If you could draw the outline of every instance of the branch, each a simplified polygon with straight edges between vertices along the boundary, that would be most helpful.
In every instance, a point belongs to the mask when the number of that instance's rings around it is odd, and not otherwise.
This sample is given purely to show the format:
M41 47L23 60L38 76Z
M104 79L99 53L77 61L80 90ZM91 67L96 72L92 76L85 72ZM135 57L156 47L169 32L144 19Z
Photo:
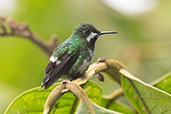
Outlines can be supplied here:
M95 64L90 65L87 71L86 71L84 76L76 79L71 82L69 83L71 83L78 86L82 85L86 83L87 83L88 80L97 73L101 72L105 72L105 73L109 74L110 77L118 83L120 84L120 80L122 75L120 72L121 69L126 69L122 64L117 61L113 60L102 60L104 61L98 60L100 61L93 63ZM45 105L44 112L46 112L46 113L43 114L49 114L56 101L59 99L59 97L65 93L70 91L74 93L79 99L80 97L79 95L83 93L77 92L78 93L74 92L77 91L78 87L77 89L75 85L73 88L72 86L72 90L71 90L71 87L69 85L65 88L67 89L60 90L60 91L59 93L58 86L51 92L47 99L46 104L51 104L49 105ZM51 102L52 101L48 99L54 99L55 101ZM55 94L55 90L57 93L59 94ZM72 91L73 90L75 90L76 91ZM67 83L69 84L68 81ZM84 92L83 90L82 92ZM86 99L85 97L84 99ZM46 111L50 111L48 112Z
M54 89L53 90L48 97L45 104L43 114L49 114L51 110L56 102L60 97L62 94L62 90L66 89L64 88L66 87L62 84L58 86Z
M85 103L88 109L88 112L90 112L90 114L95 114L95 112L91 103L91 102L88 97L85 91L78 85L74 83L70 82L68 82L64 81L61 85L57 86L50 94L48 97L46 102L44 108L43 114L50 114L50 112L56 102L60 97L63 94L67 92L70 91L76 95L76 97L80 99L81 102ZM67 89L68 91L66 91Z
M126 71L126 67L122 64L119 62L115 60L109 59L110 60L105 60L101 61L101 59L96 62L90 65L87 71L85 72L84 77L78 78L77 79L72 81L72 82L77 84L80 85L84 84L91 78L96 74L100 72L103 72L107 74L115 81L119 84L120 84L121 75L123 75L119 72L121 68L122 69L125 69Z
M33 42L38 46L49 56L51 55L54 49L54 48L58 46L57 39L54 35L51 40L48 42L46 42L39 37L36 33L32 32L28 25L23 23L19 23L14 20L11 19L7 17L0 16L0 36L4 37L7 36L14 36L19 37L26 38L32 41Z
M84 90L78 85L72 82L66 84L66 88L68 88L73 94L74 92L74 95L78 96L76 97L80 99L80 103L81 102L85 103L88 109L87 111L91 114L96 114L90 100L89 100L88 96Z

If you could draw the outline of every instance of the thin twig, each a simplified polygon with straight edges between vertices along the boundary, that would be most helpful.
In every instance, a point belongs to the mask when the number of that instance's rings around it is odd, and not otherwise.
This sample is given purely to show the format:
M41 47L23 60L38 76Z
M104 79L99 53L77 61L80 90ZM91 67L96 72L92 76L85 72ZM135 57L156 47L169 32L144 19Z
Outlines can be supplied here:
M106 104L106 108L109 108L112 103L119 97L123 95L123 90L124 89L120 88L114 91L109 95L105 95L101 97L104 97L102 98L109 99L108 103Z
M70 82L66 84L66 88L69 89L73 94L74 92L74 95L78 96L76 97L80 99L80 102L84 102L82 103L86 104L88 110L86 111L91 114L96 114L93 107L91 102L89 98L88 97L88 96L84 90L78 85L72 82Z
M74 114L74 112L75 112L78 101L78 98L76 96L73 103L70 113L70 114Z
M71 109L70 114L74 114L74 112L75 112L78 101L79 101L77 97L75 97L73 104ZM85 84L81 85L80 85L83 89L85 85Z
M84 84L91 78L96 74L99 72L103 72L108 74L111 78L119 84L122 82L120 82L121 76L122 74L118 71L121 69L125 69L126 71L126 67L122 64L119 62L115 60L109 59L110 60L106 60L103 62L96 62L90 65L87 71L85 72L84 77L78 78L77 79L72 81L72 82L77 84L80 85Z
M52 108L56 102L60 97L62 94L62 90L66 89L64 88L66 87L62 84L58 86L54 89L53 90L48 97L44 106L44 109L43 114L49 114Z
M57 39L54 35L51 40L49 42L45 42L42 38L37 35L36 33L32 32L28 25L23 23L19 23L12 19L7 17L0 16L0 35L1 37L10 36L15 36L29 39L30 40L36 44L38 46L49 56L51 55L54 49L54 48L58 46Z

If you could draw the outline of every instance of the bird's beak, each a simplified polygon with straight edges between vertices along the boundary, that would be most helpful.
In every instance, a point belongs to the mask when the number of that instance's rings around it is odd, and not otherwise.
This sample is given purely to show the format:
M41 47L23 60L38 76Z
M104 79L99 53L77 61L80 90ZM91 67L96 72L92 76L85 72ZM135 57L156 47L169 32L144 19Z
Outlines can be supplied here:
M118 32L114 31L101 31L99 35L108 34L116 34Z

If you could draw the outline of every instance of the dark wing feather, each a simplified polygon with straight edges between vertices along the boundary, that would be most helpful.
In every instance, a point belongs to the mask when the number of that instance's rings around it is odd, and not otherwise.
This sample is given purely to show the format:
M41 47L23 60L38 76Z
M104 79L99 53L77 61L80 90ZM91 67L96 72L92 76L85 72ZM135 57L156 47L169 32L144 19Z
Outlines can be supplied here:
M48 64L46 73L48 73L46 77L44 79L42 83L42 84L41 88L45 86L45 89L49 88L52 84L56 82L56 80L58 80L61 76L62 75L67 73L74 63L78 57L79 53L72 54L70 55L66 52L63 56L62 58L61 56L61 63L54 67L55 66L51 63Z
M50 61L47 66L45 70L45 71L46 76L49 72L50 74L50 71L54 70L55 66L55 63L54 63Z

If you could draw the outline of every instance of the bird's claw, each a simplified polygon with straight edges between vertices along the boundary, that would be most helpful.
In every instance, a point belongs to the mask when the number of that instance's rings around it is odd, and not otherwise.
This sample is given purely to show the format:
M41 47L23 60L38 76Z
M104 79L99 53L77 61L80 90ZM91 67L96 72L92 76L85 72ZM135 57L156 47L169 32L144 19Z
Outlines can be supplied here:
M102 57L103 58L99 58L98 61L99 62L105 62L106 60L106 58Z
M70 80L66 80L62 81L62 84L66 84L70 82Z

